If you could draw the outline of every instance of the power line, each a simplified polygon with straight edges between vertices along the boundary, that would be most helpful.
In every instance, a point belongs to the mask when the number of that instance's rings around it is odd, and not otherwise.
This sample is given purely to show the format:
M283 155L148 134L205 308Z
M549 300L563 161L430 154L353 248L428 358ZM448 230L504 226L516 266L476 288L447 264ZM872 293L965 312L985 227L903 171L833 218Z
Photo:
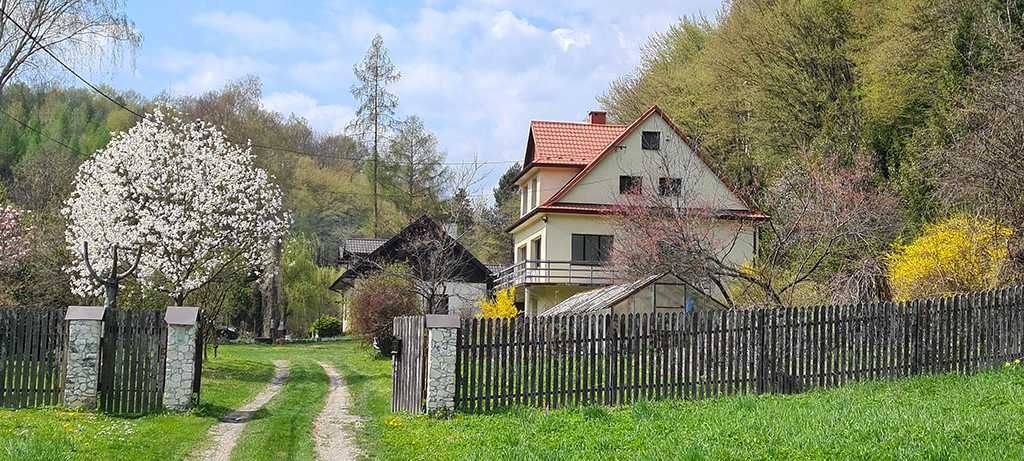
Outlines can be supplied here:
M50 141L51 141L63 147L71 152L84 157L85 156L82 152L55 138L48 135L43 131L12 115L8 112L6 110L0 109L0 113L25 128L36 133Z
M7 11L0 9L0 13L34 43L38 46L49 56L88 87L117 106L140 118L146 118L143 114L129 107L88 80L63 61L44 44L10 16ZM249 142L241 142L225 135L227 140L236 144L247 144L252 147L313 157L324 158L335 160L358 161L363 161L366 159L360 158L309 152L287 147L267 145ZM483 162L441 162L440 164L448 166L479 166L493 164L513 164L519 161L487 161Z

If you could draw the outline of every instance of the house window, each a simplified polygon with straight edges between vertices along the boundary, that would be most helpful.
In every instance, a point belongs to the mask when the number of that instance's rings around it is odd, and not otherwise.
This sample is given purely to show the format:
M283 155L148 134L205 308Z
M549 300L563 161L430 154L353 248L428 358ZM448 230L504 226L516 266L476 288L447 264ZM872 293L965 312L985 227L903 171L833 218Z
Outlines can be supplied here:
M532 179L530 186L532 196L531 197L531 205L530 209L537 208L539 199L539 193L538 180L536 177Z
M542 246L542 238L538 238L531 241L532 249L532 259L535 260L534 267L540 267L541 252Z
M642 190L642 181L640 176L620 176L619 181L619 186L620 194L640 194Z
M664 196L673 196L678 197L681 193L681 178L673 178L663 177L659 179L659 183L658 194Z
M611 251L614 236L608 235L572 234L571 239L571 258L574 263L593 264L599 264L607 262Z
M660 150L661 133L656 131L643 131L641 140L642 142L642 150Z
M524 262L527 258L527 247L528 246L524 245L517 249L517 261L515 262Z
M524 186L521 190L521 216L526 214L528 211L529 189L528 185L524 185Z

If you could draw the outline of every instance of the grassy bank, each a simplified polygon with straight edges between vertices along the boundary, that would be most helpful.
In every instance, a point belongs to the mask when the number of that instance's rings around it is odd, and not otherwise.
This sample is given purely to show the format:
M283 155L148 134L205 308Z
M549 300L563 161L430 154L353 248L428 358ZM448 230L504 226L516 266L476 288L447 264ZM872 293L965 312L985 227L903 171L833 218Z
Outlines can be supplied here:
M0 460L110 460L181 459L195 445L202 440L209 427L224 413L238 406L257 392L269 379L273 369L268 363L229 356L209 361L204 368L204 383L200 407L193 412L180 414L162 414L133 418L126 418L86 412L72 412L57 408L13 410L0 410Z
M351 384L358 411L370 418L361 438L370 458L399 460L418 459L904 459L1024 459L1024 370L1015 367L967 377L949 375L856 385L792 396L745 396L704 401L643 403L621 408L590 407L552 411L516 408L490 415L458 415L448 420L389 415L390 364L355 342L345 342L341 370Z

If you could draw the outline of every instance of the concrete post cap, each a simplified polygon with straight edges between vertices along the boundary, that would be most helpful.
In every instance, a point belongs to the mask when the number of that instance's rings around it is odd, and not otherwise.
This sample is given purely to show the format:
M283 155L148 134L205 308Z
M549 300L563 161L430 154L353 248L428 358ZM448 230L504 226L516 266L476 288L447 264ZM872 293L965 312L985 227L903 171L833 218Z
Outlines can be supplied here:
M165 322L169 325L196 325L199 311L199 307L176 307L168 307L165 314Z
M460 316L449 314L429 314L425 316L425 323L427 328L459 328L461 323Z
M101 306L69 306L66 311L65 320L103 320L105 311L105 307Z

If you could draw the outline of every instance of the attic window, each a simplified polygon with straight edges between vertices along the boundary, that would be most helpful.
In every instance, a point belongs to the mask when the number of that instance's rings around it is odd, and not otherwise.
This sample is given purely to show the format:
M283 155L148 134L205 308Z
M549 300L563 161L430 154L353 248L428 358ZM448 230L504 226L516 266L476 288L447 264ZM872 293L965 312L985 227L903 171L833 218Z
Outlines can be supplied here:
M656 131L642 131L642 150L660 150L661 133Z
M642 191L642 180L640 176L620 176L619 183L620 194L640 194Z
M658 193L662 196L672 196L677 197L681 195L681 178L661 177L663 178L659 178L659 184Z

